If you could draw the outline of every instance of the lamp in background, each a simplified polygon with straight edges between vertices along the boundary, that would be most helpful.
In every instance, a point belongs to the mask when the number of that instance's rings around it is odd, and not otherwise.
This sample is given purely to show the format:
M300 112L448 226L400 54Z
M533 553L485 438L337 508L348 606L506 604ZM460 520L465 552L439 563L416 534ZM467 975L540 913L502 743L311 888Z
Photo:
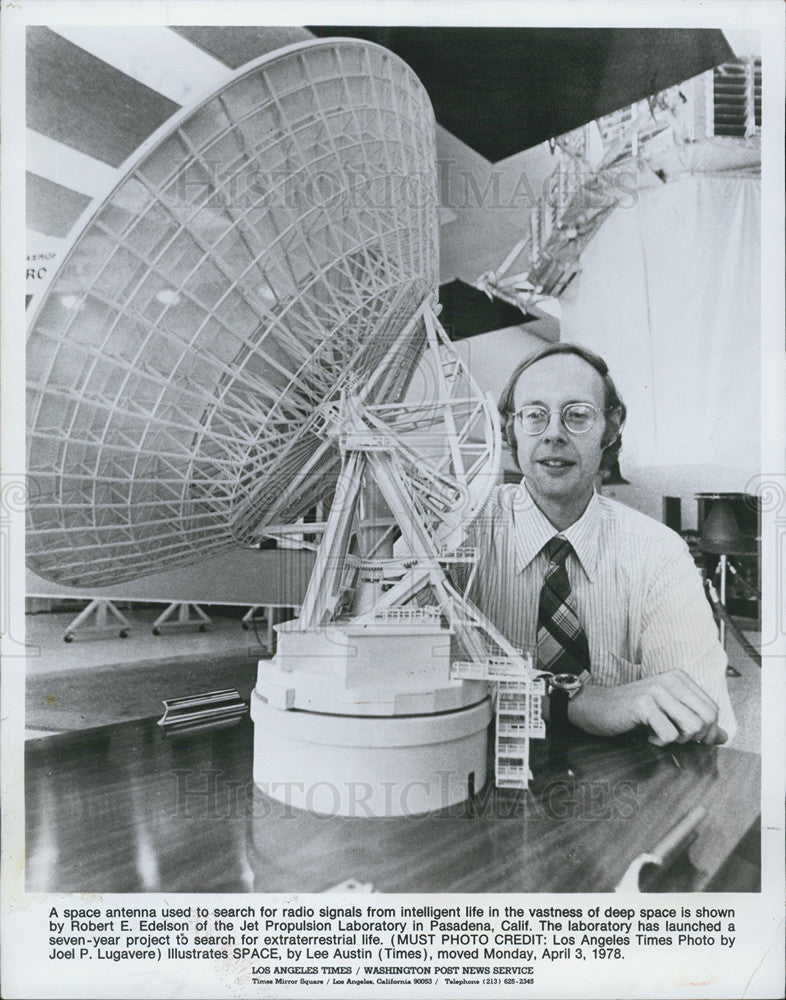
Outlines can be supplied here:
M702 550L709 553L726 555L740 551L746 547L730 498L715 494L699 494L696 496L705 500L707 506L701 529L700 544Z
M733 507L732 499L729 495L706 493L696 494L697 499L704 502L704 516L702 520L700 536L701 551L719 556L718 567L720 592L717 596L719 603L719 637L724 650L726 646L726 635L727 615L726 615L728 556L744 550L745 544ZM712 599L714 592L710 580L710 595Z

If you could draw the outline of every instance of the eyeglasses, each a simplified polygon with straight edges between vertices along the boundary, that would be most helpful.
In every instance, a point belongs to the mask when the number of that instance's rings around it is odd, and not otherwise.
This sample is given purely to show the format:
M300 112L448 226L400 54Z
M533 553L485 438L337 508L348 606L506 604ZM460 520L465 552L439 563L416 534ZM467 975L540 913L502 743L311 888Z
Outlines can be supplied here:
M558 412L563 426L571 433L579 435L588 432L594 426L599 412L607 413L609 409L599 411L592 403L577 402L567 404L559 411L550 411L547 407L537 404L531 404L522 407L512 415L524 433L534 436L542 434L547 428L553 412Z

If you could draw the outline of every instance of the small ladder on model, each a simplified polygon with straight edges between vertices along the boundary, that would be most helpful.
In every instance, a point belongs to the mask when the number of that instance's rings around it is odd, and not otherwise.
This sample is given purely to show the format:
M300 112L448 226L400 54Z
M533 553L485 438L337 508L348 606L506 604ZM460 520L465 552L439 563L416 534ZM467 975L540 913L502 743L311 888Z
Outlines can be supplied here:
M526 789L533 776L529 767L529 740L534 737L545 738L545 725L542 719L540 705L543 692L543 681L539 679L535 681L528 679L497 681L496 729L495 742L495 780L498 788Z
M541 714L541 701L545 691L544 679L533 672L531 656L521 657L498 656L479 661L454 661L451 670L451 678L463 680L483 680L496 684L495 784L498 788L527 789L532 776L529 766L529 742L531 738L546 738L545 723Z

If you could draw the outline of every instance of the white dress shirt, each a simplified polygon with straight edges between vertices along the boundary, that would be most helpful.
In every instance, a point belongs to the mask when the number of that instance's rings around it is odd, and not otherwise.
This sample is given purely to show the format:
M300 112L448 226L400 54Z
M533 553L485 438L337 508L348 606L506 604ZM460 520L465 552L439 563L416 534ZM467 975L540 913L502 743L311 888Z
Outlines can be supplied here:
M525 484L497 486L482 514L472 526L467 543L478 547L479 561L468 596L513 644L522 649L535 648L539 596L548 562L542 548L556 533L565 536L574 548L565 562L577 613L588 637L592 683L606 686L623 684L675 668L683 669L719 706L718 722L731 739L736 727L724 675L727 662L703 588L700 574L683 539L666 526L622 504L595 493L582 516L567 529L559 533L531 499Z

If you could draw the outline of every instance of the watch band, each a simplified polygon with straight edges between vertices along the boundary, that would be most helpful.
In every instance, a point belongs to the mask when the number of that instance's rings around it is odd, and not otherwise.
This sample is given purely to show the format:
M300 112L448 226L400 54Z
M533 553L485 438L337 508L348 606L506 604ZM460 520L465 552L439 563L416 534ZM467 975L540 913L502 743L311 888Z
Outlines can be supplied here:
M567 738L570 728L568 713L568 705L571 699L577 695L584 686L584 678L573 674L557 674L548 679L549 705L549 722L548 727L550 758L552 766L564 770L569 770L566 755Z
M568 710L568 706L570 699L568 691L563 688L551 686L549 692L549 728L552 733L556 735L563 736L567 733L569 727Z

